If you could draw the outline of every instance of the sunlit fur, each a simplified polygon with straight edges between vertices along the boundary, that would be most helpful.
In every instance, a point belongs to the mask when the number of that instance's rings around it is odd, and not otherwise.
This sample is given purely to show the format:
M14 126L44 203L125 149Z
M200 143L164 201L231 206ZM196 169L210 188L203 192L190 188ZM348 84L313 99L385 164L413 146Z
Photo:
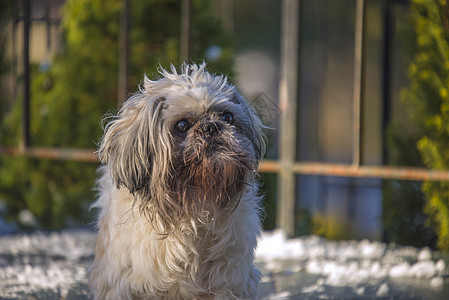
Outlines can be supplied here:
M254 251L260 231L258 186L255 178L259 162L265 150L261 121L253 110L224 76L216 76L207 72L205 63L198 65L183 64L178 72L173 66L170 72L160 68L160 78L153 81L145 77L140 91L128 99L115 117L107 124L98 152L102 165L98 182L99 197L93 206L99 210L97 227L99 231L94 260L89 272L89 285L93 299L255 299L260 274L253 265ZM188 130L177 130L177 123L184 120Z

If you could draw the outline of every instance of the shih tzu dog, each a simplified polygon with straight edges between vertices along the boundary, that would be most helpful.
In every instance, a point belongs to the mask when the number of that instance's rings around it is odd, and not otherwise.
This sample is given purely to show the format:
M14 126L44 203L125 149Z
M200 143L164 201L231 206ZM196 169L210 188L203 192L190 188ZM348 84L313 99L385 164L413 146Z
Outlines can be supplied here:
M99 197L93 206L99 209L98 226L98 239L95 250L95 258L89 272L89 285L93 299L255 299L260 274L253 265L254 253L260 229L260 198L255 178L259 162L266 150L262 122L253 109L224 77L209 74L204 63L200 65L183 64L178 72L172 65L171 72L160 69L161 78L153 81L145 77L139 92L126 101L116 116L107 124L98 152L100 160Z

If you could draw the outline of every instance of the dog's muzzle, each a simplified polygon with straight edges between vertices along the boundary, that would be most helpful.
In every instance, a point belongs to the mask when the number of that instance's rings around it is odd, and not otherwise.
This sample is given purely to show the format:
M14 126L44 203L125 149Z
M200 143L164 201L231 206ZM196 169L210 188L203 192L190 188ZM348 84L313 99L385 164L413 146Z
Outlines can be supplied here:
M204 121L200 126L200 128L203 133L204 137L209 138L211 138L219 134L222 129L222 124L218 123L220 122L208 121Z

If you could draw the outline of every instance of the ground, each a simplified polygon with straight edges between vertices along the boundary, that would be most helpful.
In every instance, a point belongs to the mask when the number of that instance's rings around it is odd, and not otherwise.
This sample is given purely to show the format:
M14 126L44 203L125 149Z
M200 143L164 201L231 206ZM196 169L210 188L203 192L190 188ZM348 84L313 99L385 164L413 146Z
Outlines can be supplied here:
M256 264L263 275L259 288L259 299L446 299L449 294L449 273L446 261L442 254L426 248L401 247L368 240L358 241L331 241L315 236L309 236L287 240L281 231L265 232L260 240L256 255ZM6 235L0 236L0 299L87 299L87 290L86 267L91 263L96 233L84 230L71 230L60 232Z

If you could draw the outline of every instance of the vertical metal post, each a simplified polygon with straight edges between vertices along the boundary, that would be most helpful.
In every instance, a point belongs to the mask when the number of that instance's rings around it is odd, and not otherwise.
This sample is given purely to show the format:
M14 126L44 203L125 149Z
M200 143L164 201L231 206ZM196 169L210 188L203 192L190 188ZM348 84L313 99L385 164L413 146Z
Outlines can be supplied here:
M11 31L12 45L11 50L12 66L13 78L18 78L18 74L21 72L18 69L18 58L17 35L18 28L19 15L18 10L19 12L18 3L14 2L12 8L13 6L12 18L13 22L12 23L12 33ZM13 98L11 99L17 99L18 93L18 86L16 81L14 81L13 86Z
M46 48L47 60L48 58L48 54L50 53L51 49L51 43L52 41L51 36L50 17L50 4L49 0L46 0L45 3L45 18L46 26L47 44L47 50Z
M29 43L30 21L31 16L30 7L30 0L22 0L23 16L23 92L22 115L22 132L21 139L19 147L20 151L24 151L29 147L30 143L30 74Z
M365 0L357 0L356 5L355 28L354 55L354 71L353 94L353 150L352 148L353 156L352 163L354 167L358 167L360 165L361 157L361 136L362 132L361 119L361 108L363 100L364 82L364 74L365 34Z
M391 12L392 8L390 0L385 0L383 6L383 35L382 72L382 163L387 166L388 162L387 132L387 130L390 121L391 85L391 58L392 54L391 50L391 33L394 29L392 20L391 19Z
M180 40L180 62L187 62L190 58L190 38L191 16L191 0L182 0L181 7L181 17Z
M282 0L282 7L281 51L281 76L279 86L279 100L282 113L280 121L280 158L281 170L279 174L278 194L277 225L283 229L288 236L293 236L295 232L295 174L292 169L296 158L296 139L297 125L296 118L297 111L298 89L299 24L299 0Z
M123 5L121 15L121 21L119 41L120 44L119 49L119 55L118 86L117 103L119 107L126 100L127 96L127 89L129 57L129 14L130 0L122 0Z

